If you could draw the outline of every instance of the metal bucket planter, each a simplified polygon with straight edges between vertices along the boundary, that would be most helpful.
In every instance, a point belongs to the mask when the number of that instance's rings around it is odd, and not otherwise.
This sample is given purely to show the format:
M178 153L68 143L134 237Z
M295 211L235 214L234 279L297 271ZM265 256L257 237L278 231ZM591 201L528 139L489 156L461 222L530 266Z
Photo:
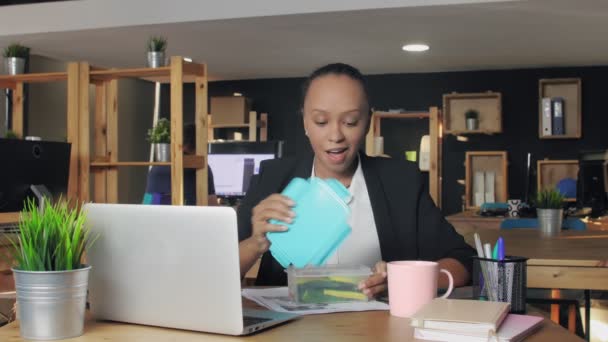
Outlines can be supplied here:
M12 57L6 57L4 61L5 63L5 69L7 74L11 75L15 75L24 73L25 67L25 60L24 58Z
M13 269L17 294L18 312L18 318L20 322L20 334L24 339L39 340L49 340L70 338L82 335L84 326L85 312L89 272L92 266L86 266L77 270L63 271L34 272Z
M148 67L153 68L157 68L165 66L165 53L161 51L155 52L157 51L149 51L147 55L147 57Z
M170 144L162 143L157 143L155 147L155 156L156 161L161 162L169 162L171 157L170 156Z
M477 130L478 128L478 119L472 118L467 118L466 121L466 126L467 130Z
M563 209L537 209L537 214L539 225L539 230L542 237L555 237L560 235L562 226Z

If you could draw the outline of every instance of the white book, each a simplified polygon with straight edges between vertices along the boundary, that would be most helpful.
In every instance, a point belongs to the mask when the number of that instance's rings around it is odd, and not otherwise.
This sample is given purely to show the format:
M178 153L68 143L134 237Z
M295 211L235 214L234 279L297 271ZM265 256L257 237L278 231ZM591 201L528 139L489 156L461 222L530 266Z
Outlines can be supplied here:
M486 301L446 299L436 298L413 315L409 324L415 328L438 330L452 333L452 332L481 337L486 337L495 333L508 314L510 309L510 303Z
M473 196L474 206L479 207L485 202L485 179L484 172L475 172L473 182Z
M542 326L543 318L535 316L509 314L500 327L495 335L481 337L471 334L429 329L416 328L413 336L417 339L422 339L430 341L468 342L518 342L531 335Z
M542 98L542 105L541 103L542 111L542 136L548 136L552 135L552 102L551 98Z
M495 202L495 173L493 172L486 172L485 175L485 202L487 203L491 203Z

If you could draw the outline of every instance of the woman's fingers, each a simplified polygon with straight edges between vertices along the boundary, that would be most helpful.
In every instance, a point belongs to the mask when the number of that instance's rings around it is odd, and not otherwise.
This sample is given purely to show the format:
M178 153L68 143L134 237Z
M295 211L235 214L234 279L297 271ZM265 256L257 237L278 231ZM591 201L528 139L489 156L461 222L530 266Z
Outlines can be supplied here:
M377 263L374 269L374 273L364 281L359 284L359 289L366 295L371 298L380 293L385 291L387 288L386 281L387 283L387 278L386 263L382 261Z

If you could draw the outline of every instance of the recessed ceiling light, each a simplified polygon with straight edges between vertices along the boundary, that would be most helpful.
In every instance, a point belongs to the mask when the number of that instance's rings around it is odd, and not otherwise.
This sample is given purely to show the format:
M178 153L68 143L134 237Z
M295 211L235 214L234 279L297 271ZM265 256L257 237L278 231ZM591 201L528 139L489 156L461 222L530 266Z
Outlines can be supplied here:
M429 50L429 46L425 44L407 44L402 47L403 50L409 52L423 52Z
M186 62L192 62L193 61L192 58L188 57L184 57L183 60Z

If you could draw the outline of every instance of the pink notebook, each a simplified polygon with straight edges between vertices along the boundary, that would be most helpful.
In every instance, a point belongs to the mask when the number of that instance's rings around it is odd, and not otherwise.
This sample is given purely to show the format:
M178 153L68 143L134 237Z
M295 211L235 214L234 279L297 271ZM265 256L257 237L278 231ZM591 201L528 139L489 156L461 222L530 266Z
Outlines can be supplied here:
M541 325L543 321L542 317L523 315L509 314L499 328L496 339L495 335L490 338L470 335L462 333L454 333L449 331L415 328L415 338L433 341L475 342L476 341L484 342L488 341L499 342L515 342L520 341L534 333Z

